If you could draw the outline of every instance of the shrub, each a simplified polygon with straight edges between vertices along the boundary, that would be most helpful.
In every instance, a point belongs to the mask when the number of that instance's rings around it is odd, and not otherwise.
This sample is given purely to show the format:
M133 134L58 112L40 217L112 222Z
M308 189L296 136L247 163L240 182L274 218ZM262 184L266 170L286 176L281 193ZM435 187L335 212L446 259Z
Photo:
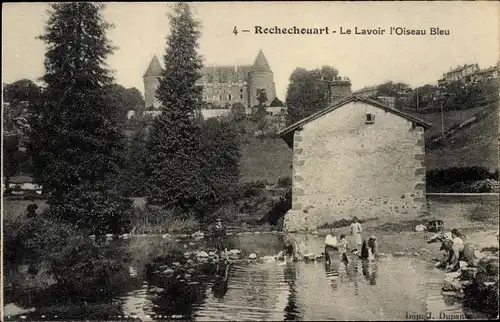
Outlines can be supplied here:
M193 217L195 216L182 214L180 211L174 210L165 210L160 208L148 206L146 209L135 208L132 220L132 228L131 232L135 234L154 233L192 232L199 229L200 225L198 220Z
M238 207L233 204L227 204L222 206L212 213L206 217L206 221L209 222L214 222L217 218L221 219L223 223L233 222L238 219L239 211Z
M280 187L290 187L292 184L292 179L289 177L280 177L277 182L277 185Z
M242 191L242 197L245 198L256 196L263 190L264 190L268 182L260 180L262 181L255 181L247 182L243 184L240 190Z
M476 181L480 181L488 179L493 179L498 178L498 170L492 173L487 169L483 167L479 167L455 167L446 169L442 169L432 170L427 173L426 177L427 185L434 187L440 187L449 186L458 183L463 183Z
M83 187L73 188L73 190L57 199L57 204L53 200L48 202L50 206L46 214L51 218L58 220L63 220L75 225L80 229L85 231L90 234L103 235L109 233L117 234L130 231L130 218L132 214L132 200L124 198L114 194L95 191Z

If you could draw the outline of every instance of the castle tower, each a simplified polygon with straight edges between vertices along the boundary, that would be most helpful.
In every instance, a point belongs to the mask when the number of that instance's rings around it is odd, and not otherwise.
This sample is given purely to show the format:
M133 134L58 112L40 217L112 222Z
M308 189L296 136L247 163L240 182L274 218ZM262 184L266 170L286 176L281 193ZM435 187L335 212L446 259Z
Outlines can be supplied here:
M160 103L156 97L156 90L159 84L159 78L162 74L163 71L156 54L152 59L144 75L143 76L145 92L145 104L146 108L152 106L159 109Z
M249 109L258 104L257 97L257 89L265 89L267 96L267 104L273 101L276 96L275 91L274 76L266 59L261 49L260 50L255 61L250 70L248 84L249 82Z

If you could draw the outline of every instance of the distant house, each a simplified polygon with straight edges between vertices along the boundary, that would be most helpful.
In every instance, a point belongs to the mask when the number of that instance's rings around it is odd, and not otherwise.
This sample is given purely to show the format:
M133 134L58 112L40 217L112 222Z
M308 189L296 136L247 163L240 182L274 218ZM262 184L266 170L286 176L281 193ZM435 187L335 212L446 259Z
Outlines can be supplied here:
M293 150L292 209L285 215L284 224L285 230L315 229L325 223L344 218L366 218L394 214L416 215L426 209L425 192L425 152L424 130L429 128L430 124L374 100L359 96L350 96L286 128L278 133Z
M33 178L29 176L25 176L21 175L22 176L18 176L10 177L9 180L8 187L10 191L14 194L22 194L29 191L34 192L41 194L42 187L39 185L35 184Z

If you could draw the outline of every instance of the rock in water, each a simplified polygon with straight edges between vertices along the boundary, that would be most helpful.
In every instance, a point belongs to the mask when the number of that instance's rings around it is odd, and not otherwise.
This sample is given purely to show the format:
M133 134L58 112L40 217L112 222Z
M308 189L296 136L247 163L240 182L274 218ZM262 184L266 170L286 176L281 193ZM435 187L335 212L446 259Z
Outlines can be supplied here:
M236 249L232 249L228 252L231 254L238 255L242 252L240 250Z
M401 257L406 255L406 253L404 252L397 252L393 253L393 256L396 257Z
M257 254L253 253L249 254L248 258L251 259L256 259L257 258Z
M164 239L170 239L171 237L171 235L167 233L168 234L163 234L162 237Z

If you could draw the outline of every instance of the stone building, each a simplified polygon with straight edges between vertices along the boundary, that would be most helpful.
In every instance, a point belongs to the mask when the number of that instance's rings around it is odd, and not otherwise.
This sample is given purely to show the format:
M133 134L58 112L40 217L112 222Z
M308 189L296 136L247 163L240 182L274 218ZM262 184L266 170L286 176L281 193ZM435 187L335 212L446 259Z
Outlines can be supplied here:
M425 192L425 152L424 130L429 128L430 124L378 102L364 97L352 95L282 130L279 134L293 150L293 166L292 209L285 215L284 222L285 230L290 231L306 229L312 230L332 220L347 219L356 216L360 218L372 218L389 214L416 215L426 209Z
M438 80L438 85L445 85L452 82L457 81L462 81L466 83L470 82L472 79L472 75L480 71L478 64L464 64L463 66L459 66L455 68L451 68L448 72L444 73L442 78Z
M257 89L265 89L267 96L267 105L275 99L276 95L273 73L262 51L259 51L253 65L235 66L207 66L203 68L202 76L197 83L203 87L203 97L204 101L213 105L213 109L229 109L234 103L240 103L244 105L248 115L252 112L250 108L258 104L257 97ZM158 79L161 75L163 70L157 57L154 56L147 69L143 77L145 89L145 102L146 110L158 110L160 105L155 97L155 93L159 83Z

